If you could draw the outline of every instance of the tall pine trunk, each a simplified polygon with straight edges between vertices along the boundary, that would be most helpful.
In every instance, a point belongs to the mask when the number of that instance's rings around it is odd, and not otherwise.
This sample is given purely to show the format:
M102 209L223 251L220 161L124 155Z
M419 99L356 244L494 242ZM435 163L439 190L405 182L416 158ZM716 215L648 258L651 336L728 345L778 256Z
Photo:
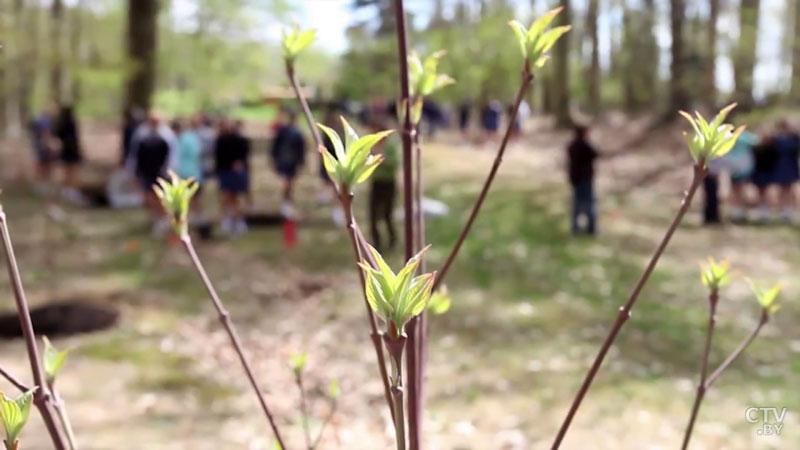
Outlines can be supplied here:
M64 5L63 0L53 0L51 7L50 34L51 61L50 74L50 98L59 103L63 103L64 73L64 61L63 46L64 24Z
M587 15L587 32L591 41L591 51L588 75L589 82L588 86L589 104L590 110L594 113L598 112L600 107L600 87L601 79L599 60L599 43L597 23L599 8L598 6L599 0L589 0Z
M16 0L15 4L14 13L17 18L15 32L17 36L20 50L17 66L17 111L19 119L23 126L27 126L32 117L31 106L36 77L36 72L39 56L39 50L38 46L39 38L40 11L36 8L27 7L24 0Z
M127 109L135 107L143 109L150 109L152 97L155 87L156 75L157 21L159 6L159 0L128 0L127 47L127 53L130 67L127 79L125 107Z
M670 109L669 114L670 118L676 110L687 109L689 105L689 101L685 79L685 43L683 33L685 18L685 0L670 0L670 25L672 38L671 53L671 63L670 70L671 74L669 86L670 97L669 104Z
M83 28L86 24L84 22L84 0L78 0L72 11L70 27L70 45L71 65L69 85L69 98L72 104L78 104L81 96L81 82L79 72L82 66L84 60L82 38L83 40Z
M565 33L558 41L555 46L554 58L553 101L554 110L556 118L557 126L562 127L571 125L570 110L570 79L569 75L570 37L570 33ZM559 0L564 9L559 15L557 19L561 25L572 23L571 0Z
M740 13L740 35L734 61L734 75L736 99L745 106L752 106L753 100L753 80L756 57L757 37L759 18L759 0L741 0Z
M800 1L795 1L794 10L794 28L792 48L792 70L791 95L795 103L800 103Z
M720 6L718 0L709 0L709 17L707 27L707 38L708 52L706 64L706 69L704 86L705 96L705 102L709 108L714 109L716 101L716 62L717 26Z

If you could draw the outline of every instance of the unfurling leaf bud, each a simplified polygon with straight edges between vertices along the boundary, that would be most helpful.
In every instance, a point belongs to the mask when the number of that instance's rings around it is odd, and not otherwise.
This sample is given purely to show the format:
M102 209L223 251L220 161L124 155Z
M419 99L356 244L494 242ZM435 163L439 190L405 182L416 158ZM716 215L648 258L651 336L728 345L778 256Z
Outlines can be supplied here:
M318 123L319 128L328 136L334 148L334 155L322 146L319 150L322 155L324 167L336 184L340 194L349 195L356 184L366 181L383 160L383 156L371 154L371 149L384 138L394 131L388 130L359 137L346 120L342 117L345 140L344 144L338 134L332 129Z
M160 200L165 211L172 223L176 232L180 237L184 237L188 235L188 214L192 198L199 188L199 184L192 178L186 179L181 179L175 172L169 171L170 181L160 178L158 180L158 184L153 186L154 191Z
M289 63L294 62L298 55L316 40L316 30L312 30L300 31L298 26L294 25L288 32L284 29L282 43L284 60Z
M690 122L694 132L691 136L684 132L684 137L695 163L705 168L706 164L711 160L725 155L732 149L740 134L744 131L745 127L741 126L735 129L733 125L723 123L729 112L736 107L736 103L732 103L720 111L709 124L699 112L695 112L695 117L683 111L678 112Z
M429 246L422 250L408 261L404 267L396 275L391 269L377 250L369 245L369 250L377 264L377 269L370 266L364 261L358 263L364 272L366 284L366 295L369 305L386 324L389 338L395 340L404 334L404 327L409 320L423 312L430 299L435 273L430 273L414 276L424 254L428 250Z
M547 12L533 23L527 30L523 25L516 21L508 22L514 32L520 47L523 57L534 69L543 67L549 57L547 54L557 41L563 35L571 29L571 25L566 25L553 28L546 30L551 23L564 7L560 7Z

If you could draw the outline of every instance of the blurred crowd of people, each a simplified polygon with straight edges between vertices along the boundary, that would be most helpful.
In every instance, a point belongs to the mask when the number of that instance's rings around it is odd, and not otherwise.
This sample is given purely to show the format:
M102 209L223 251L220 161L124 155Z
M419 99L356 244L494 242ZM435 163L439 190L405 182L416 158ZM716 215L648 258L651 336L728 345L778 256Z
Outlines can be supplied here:
M728 217L735 222L744 222L752 219L759 222L764 222L771 219L777 214L782 221L793 222L796 206L795 187L800 178L800 136L786 120L780 120L773 131L757 135L746 130L741 134L734 147L725 157L713 160L709 165L709 172L704 182L706 197L704 212L704 222L708 224L720 223L722 218L718 191L721 177L726 173L730 181L730 191Z

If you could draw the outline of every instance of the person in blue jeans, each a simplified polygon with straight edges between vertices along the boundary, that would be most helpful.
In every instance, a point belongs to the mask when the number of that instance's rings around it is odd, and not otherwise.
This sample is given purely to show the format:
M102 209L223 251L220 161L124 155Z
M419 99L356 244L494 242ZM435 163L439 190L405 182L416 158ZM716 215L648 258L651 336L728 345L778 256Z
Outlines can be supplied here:
M597 152L588 140L589 127L585 125L576 125L574 129L575 134L573 139L567 147L568 171L569 179L573 193L573 205L571 219L571 230L574 235L585 234L592 235L596 234L596 213L594 193L594 163L598 156ZM585 215L586 222L585 226L581 226L580 219Z

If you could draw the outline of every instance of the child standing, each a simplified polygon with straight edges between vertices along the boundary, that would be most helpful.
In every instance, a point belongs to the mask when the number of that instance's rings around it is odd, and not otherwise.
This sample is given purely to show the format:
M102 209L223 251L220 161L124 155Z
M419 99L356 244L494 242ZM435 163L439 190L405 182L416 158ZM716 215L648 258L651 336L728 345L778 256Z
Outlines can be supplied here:
M598 157L598 153L588 141L589 126L584 125L576 125L574 129L575 135L567 150L569 179L573 193L573 205L571 219L571 230L574 235L585 234L592 235L596 234L596 216L594 192L594 161ZM580 216L586 216L586 227L580 225Z
M292 217L294 213L292 205L294 180L305 161L306 142L302 134L296 125L297 115L294 111L286 111L284 120L278 129L272 144L271 153L274 168L284 180L283 196L281 206L281 213L286 217Z
M249 180L248 163L250 148L250 141L242 135L234 123L226 120L221 123L220 132L215 144L215 164L219 185L223 215L221 226L223 232L230 235L236 235L246 233L247 227L240 199L249 191Z
M178 151L176 159L175 172L183 179L193 178L199 186L198 191L193 198L191 206L192 211L198 215L200 214L201 196L202 186L204 179L204 169L203 146L202 142L196 130L198 122L194 121L187 127L184 122L177 120L173 123L173 130L178 137ZM195 217L191 220L193 221L199 217Z

